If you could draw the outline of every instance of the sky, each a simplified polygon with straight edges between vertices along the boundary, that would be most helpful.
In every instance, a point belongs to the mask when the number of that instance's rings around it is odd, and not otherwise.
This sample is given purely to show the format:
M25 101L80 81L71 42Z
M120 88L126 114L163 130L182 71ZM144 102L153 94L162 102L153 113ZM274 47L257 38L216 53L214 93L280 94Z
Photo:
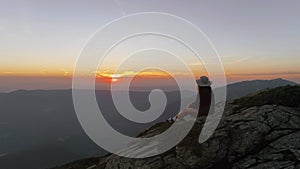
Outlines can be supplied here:
M0 91L8 91L20 89L37 89L70 88L72 75L78 57L85 43L99 28L115 19L138 12L161 12L173 14L188 20L197 26L205 33L215 46L221 58L227 78L229 83L245 80L260 79L285 78L293 81L300 82L300 47L300 9L300 1L296 0L279 1L267 0L256 0L246 1L232 0L190 1L168 0L163 1L155 0L150 1L144 0L95 0L91 1L65 0L58 1L20 0L5 0L0 2ZM98 73L99 77L116 79L120 76L133 75L135 65L129 66L117 75L109 68L115 66L112 57L122 56L122 49L108 58L107 62ZM193 60L189 60L189 64L197 77L205 73L204 67ZM175 73L184 73L173 65ZM183 59L188 60L186 54ZM145 63L140 60L139 65ZM159 74L157 71L152 74Z

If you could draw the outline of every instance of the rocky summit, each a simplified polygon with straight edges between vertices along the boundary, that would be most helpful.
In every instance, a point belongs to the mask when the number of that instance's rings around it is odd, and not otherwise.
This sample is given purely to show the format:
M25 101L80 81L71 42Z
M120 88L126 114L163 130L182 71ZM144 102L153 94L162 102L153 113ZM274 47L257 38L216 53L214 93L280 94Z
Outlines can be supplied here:
M108 155L104 157L100 157L96 162L89 162L89 158L83 163L74 162L54 169L86 168L93 169L220 169L218 168L227 169L273 169L281 168L294 169L300 168L300 108L298 103L300 103L300 86L286 86L261 92L255 95L244 97L230 102L226 104L225 112L217 129L212 136L204 143L200 144L192 140L197 140L199 135L191 133L179 144L175 147L167 152L158 156L142 159L132 159L121 157L114 155ZM152 136L162 132L168 128L170 124L166 122L157 124L145 131L138 136L142 137ZM196 126L202 126L205 121L206 117L200 117L196 122ZM259 98L264 101L257 102Z

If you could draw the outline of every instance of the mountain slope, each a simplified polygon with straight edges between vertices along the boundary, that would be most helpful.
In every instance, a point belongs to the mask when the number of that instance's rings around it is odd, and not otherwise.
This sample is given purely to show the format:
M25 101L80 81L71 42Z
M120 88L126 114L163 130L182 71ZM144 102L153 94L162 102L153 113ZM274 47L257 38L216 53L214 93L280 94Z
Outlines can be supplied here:
M102 155L106 152L93 143L85 133L78 122L73 106L72 99L71 90L36 90L32 91L21 90L9 93L0 93L0 168L20 168L20 166L27 168L42 168L62 164L66 162L89 157ZM167 92L168 103L165 111L160 118L153 122L141 125L129 121L119 114L114 107L108 91L96 91L97 99L104 102L102 108L104 116L114 128L120 132L130 136L135 136L142 131L158 122L164 121L168 118L178 113L180 103L178 95L178 91ZM259 89L253 87L253 84L262 84L271 86L282 85L286 83L293 84L294 83L280 79L269 81L250 81L229 85L229 95L236 93L234 88L241 90L248 84L252 84L251 91L255 91ZM135 91L131 93L132 102L135 107L140 110L145 110L149 108L148 93ZM190 102L189 97L187 97L185 105ZM57 154L60 154L60 158L56 160Z
M267 80L260 80L244 81L227 85L227 100L231 100L248 95L249 94L255 93L262 90L275 88L281 86L292 85L296 85L298 84L284 79L278 78L279 79ZM216 88L218 89L215 89L215 92L219 92L220 89Z
M209 140L202 144L197 144L198 134L191 133L179 144L171 150L161 155L144 159L132 159L111 155L107 157L100 158L97 165L92 165L91 168L98 169L125 169L144 168L183 169L217 169L221 168L226 169L242 169L247 168L251 169L270 168L286 168L295 169L300 168L300 109L299 105L291 105L287 102L280 102L281 105L276 105L283 95L273 95L273 92L278 93L286 90L285 97L296 99L291 101L300 103L299 86L286 86L274 89L270 91L262 92L256 95L251 96L247 96L248 99L261 97L262 95L267 98L270 97L275 102L268 102L268 105L255 105L255 103L246 107L238 101L231 102L227 104L223 117L217 129ZM143 136L151 136L163 132L166 128L167 123L159 123L143 133ZM202 126L205 121L205 117L200 117L197 121L198 126ZM65 169L69 167L62 166L54 169Z
M242 107L246 108L254 106L260 106L270 104L285 105L283 106L295 107L300 106L300 101L299 103L300 97L300 91L299 87L295 85L294 86L286 85L288 86L283 86L273 89L269 89L255 94L255 95L242 97L233 101L233 103L241 106Z

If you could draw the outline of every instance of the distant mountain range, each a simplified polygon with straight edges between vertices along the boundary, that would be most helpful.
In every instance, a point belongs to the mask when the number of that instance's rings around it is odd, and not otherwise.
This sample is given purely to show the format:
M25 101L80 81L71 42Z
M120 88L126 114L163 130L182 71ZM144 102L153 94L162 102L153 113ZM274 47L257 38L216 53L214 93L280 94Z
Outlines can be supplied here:
M93 156L100 156L105 154L106 152L93 143L85 133L81 127L76 116L73 106L71 90L34 90L30 91L20 90L15 92L5 93L0 93L0 169L11 169L28 168L32 169L45 168L75 160ZM150 123L140 124L129 121L119 114L113 104L111 96L109 91L96 91L97 100L103 103L101 109L105 118L114 128L120 132L130 136L135 136L145 129L178 113L180 108L180 96L179 91L168 91L166 94L168 101L165 112L156 120ZM294 85L295 83L281 79L276 79L272 80L266 80L246 81L228 85L228 98L233 99L268 88L272 88L287 85ZM137 109L142 110L148 109L150 105L148 101L149 91L132 91L130 95L133 104ZM191 102L190 97L193 93L185 91L184 98L184 106Z
M72 94L72 90L40 90L30 91L21 90L13 92L0 94L0 169L15 169L24 168L37 169L50 167L78 159L93 156L99 156L107 153L97 146L84 132L79 123L73 107ZM164 121L170 117L176 115L179 111L180 106L179 91L166 92L168 102L165 110L161 116L151 123L140 124L128 120L118 113L113 104L110 91L96 91L98 103L102 103L100 108L104 116L111 126L120 132L130 136L136 136L138 133L160 121ZM149 108L150 104L147 100L150 92L132 91L130 95L133 105L140 110L145 110ZM118 95L125 94L119 90Z
M230 100L235 99L240 97L245 96L249 94L256 93L256 92L270 88L275 88L280 86L291 85L297 85L297 83L283 79L279 78L278 79L268 80L260 80L244 81L227 85L227 100ZM219 92L220 88L218 89L219 88L215 89L215 92Z

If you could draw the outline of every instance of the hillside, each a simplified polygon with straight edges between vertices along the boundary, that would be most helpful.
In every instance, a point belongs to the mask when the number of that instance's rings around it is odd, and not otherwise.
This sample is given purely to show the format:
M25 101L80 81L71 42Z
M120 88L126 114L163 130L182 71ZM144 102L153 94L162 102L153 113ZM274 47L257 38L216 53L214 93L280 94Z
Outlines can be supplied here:
M242 169L247 168L251 169L270 168L288 168L293 169L300 168L300 107L296 103L300 103L300 86L284 86L258 93L258 94L239 99L228 103L225 110L224 115L217 129L213 135L207 142L200 144L193 142L199 136L190 133L183 141L171 150L161 155L144 159L130 159L112 155L100 158L97 163L93 163L90 168L97 169L127 169L144 168L183 169ZM150 136L162 132L166 129L167 123L160 123L153 126L142 134L144 136ZM54 169L70 169L78 163L74 163L56 168ZM197 120L199 127L203 125L206 118L202 117ZM79 168L88 168L87 165ZM259 101L267 99L266 102Z
M73 107L71 90L18 90L18 91L7 93L0 93L0 137L1 141L0 148L0 168L18 169L22 167L34 169L45 168L66 163L70 161L106 154L106 152L93 143L83 130L78 121ZM95 91L98 101L101 99L103 103L101 109L107 121L111 123L114 128L120 132L130 136L134 136L157 123L164 121L178 112L180 103L178 91L168 91L166 94L168 99L168 103L165 112L156 120L150 123L144 124L138 124L128 120L118 113L112 102L111 97L108 91ZM145 110L149 108L148 96L148 92L138 91L132 91L131 96L133 105L140 110ZM184 105L190 103L191 101L189 96L193 94L186 91L185 95L186 97ZM248 81L230 85L239 88L239 86L254 82ZM275 84L292 83L281 79L277 79ZM258 84L264 83L269 84L273 81L261 81ZM291 98L287 95L286 98ZM253 99L256 101L260 99Z
M300 97L300 90L299 86L293 85L295 86L286 85L288 86L283 86L273 89L268 89L255 94L255 95L242 97L233 101L233 103L242 107L247 108L254 106L259 106L271 104L284 105L282 106L296 107L300 106L300 101L299 103Z
M231 100L245 96L249 94L255 93L262 90L275 88L277 87L289 85L297 85L297 83L283 79L279 78L278 79L266 80L258 80L244 81L231 84L228 84L227 87L227 100ZM215 89L215 92L219 92L220 89L216 88L218 89Z

